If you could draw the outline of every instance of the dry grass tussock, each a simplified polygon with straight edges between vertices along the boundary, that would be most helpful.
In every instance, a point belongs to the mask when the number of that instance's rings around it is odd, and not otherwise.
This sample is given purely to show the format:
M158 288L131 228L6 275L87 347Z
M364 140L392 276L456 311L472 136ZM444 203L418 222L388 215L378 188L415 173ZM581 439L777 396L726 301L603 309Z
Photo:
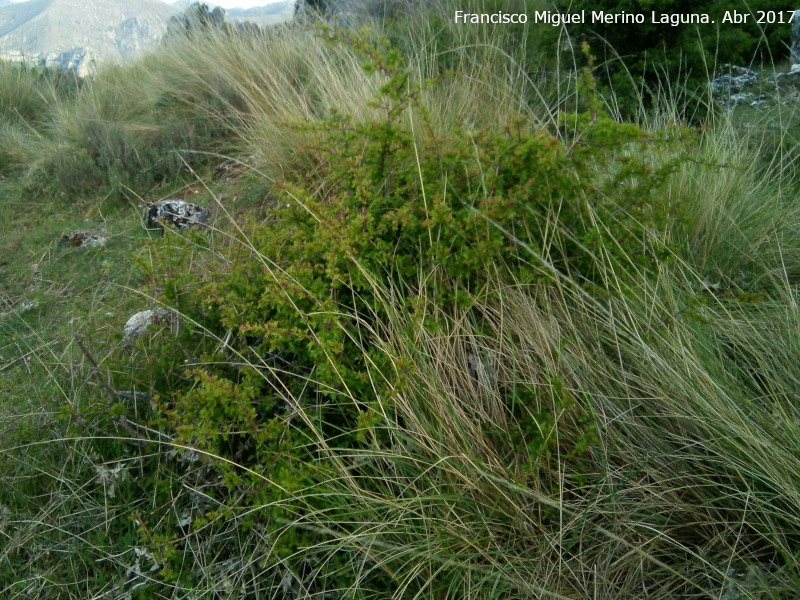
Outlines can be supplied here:
M647 314L669 315L664 306L642 306L633 301L600 308L575 291L498 286L480 310L480 336L468 318L453 320L450 328L434 333L404 312L394 311L381 337L397 369L410 369L408 386L374 408L387 417L394 450L340 457L343 472L331 485L342 497L340 509L320 516L328 529L332 522L353 523L353 515L362 515L363 527L342 527L340 547L358 547L377 568L396 573L402 584L444 595L626 598L726 597L780 597L794 586L796 574L780 568L784 556L794 554L798 486L796 462L799 420L795 401L798 379L784 368L798 331L796 317L784 320L786 307L764 306L748 317L717 306L709 308L721 340L708 340L708 329L673 318L657 327ZM723 350L745 342L757 350L746 364L755 371L745 374ZM645 304L655 303L669 291L664 281L644 295ZM438 588L442 569L454 574L447 592ZM780 334L760 326L762 319L785 326ZM356 465L363 478L348 477ZM672 280L673 292L686 283ZM758 381L768 389L754 393Z
M278 28L261 36L230 36L217 32L180 43L167 56L158 55L167 64L157 65L158 72L168 73L168 86L174 86L175 94L190 102L193 95L218 97L225 105L249 153L260 157L259 164L271 173L280 173L298 159L296 155L307 144L308 136L304 126L328 119L334 111L360 124L379 118L380 112L371 105L384 81L381 75L369 75L363 68L365 57L350 46L330 43L318 24L310 23L303 28ZM441 54L421 46L413 55L409 70L421 81L443 77L442 83L425 91L420 100L430 113L430 124L437 133L449 133L457 126L472 128L504 121L508 115L528 111L527 93L532 83L521 66L517 64L496 44L472 44L445 50L453 64L453 74L443 73ZM421 44L420 39L408 39L407 44ZM548 121L553 115L542 112L541 118ZM356 38L375 33L354 32ZM430 25L423 20L421 26Z

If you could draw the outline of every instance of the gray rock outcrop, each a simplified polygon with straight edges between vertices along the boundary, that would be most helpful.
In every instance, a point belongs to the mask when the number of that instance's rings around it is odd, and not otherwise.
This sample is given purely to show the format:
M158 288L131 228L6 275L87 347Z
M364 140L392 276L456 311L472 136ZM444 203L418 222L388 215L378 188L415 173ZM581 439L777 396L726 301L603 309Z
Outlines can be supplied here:
M796 105L800 96L800 64L794 64L789 72L777 72L765 77L754 71L742 66L732 65L725 65L722 72L718 74L709 84L716 104L725 109L732 110L739 106L747 106L761 110L765 110L778 105Z
M108 238L103 235L90 232L78 231L62 236L61 243L66 246L75 248L88 247L101 247L106 245Z
M745 67L734 65L724 65L722 73L718 74L711 83L712 91L716 94L735 94L741 92L746 86L757 83L759 79L759 74Z
M148 229L162 228L166 223L180 230L185 230L193 228L202 228L210 222L211 212L208 208L177 199L166 199L150 205L146 210L145 219Z
M800 83L800 64L793 64L790 71L787 73L777 73L773 76L771 76L770 81L777 84L780 89L796 88Z
M206 4L198 2L192 5L182 14L171 17L168 27L167 38L181 35L210 30L221 30L225 28L226 23L225 14L225 10L218 6L211 11Z

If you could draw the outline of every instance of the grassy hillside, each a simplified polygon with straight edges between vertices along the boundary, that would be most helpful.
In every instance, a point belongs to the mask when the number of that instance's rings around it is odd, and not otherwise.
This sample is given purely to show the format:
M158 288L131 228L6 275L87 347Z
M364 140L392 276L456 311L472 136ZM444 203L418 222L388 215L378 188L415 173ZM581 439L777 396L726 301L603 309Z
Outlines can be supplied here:
M133 64L110 68L83 82L41 70L0 65L0 341L0 598L18 598L793 598L800 587L800 406L798 281L800 277L800 215L789 139L746 137L734 116L689 128L674 110L679 97L630 124L613 112L614 99L600 95L589 48L559 66L547 39L533 46L528 31L454 27L433 12L355 33L301 23L256 35L203 31ZM213 224L204 230L150 230L141 223L144 207L163 198L180 198L212 208ZM174 311L136 340L123 340L122 328L131 314L155 307ZM61 238L78 230L107 237L103 247L72 247ZM769 114L792 123L789 105Z

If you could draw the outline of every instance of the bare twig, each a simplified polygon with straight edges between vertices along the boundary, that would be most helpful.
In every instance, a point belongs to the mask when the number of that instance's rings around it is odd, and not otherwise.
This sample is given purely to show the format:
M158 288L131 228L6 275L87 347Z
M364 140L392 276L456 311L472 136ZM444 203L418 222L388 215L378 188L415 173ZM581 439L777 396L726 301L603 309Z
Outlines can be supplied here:
M117 398L133 396L135 400L139 394L135 392L117 392L108 380L103 377L101 371L97 362L81 339L76 334L74 338L78 347L93 367L92 373L109 396L108 407L111 408L114 404ZM132 439L137 440L139 445L145 445L150 440L139 435L125 416L121 415L114 418Z

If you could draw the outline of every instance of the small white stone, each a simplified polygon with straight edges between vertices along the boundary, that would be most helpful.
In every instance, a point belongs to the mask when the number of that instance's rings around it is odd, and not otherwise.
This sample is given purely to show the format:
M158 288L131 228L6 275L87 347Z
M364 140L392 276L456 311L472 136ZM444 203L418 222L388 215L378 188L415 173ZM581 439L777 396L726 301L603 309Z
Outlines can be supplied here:
M176 322L176 316L174 312L169 310L159 309L146 310L135 314L128 319L123 329L124 343L129 344L144 335L147 330L152 324L157 323L163 324Z

